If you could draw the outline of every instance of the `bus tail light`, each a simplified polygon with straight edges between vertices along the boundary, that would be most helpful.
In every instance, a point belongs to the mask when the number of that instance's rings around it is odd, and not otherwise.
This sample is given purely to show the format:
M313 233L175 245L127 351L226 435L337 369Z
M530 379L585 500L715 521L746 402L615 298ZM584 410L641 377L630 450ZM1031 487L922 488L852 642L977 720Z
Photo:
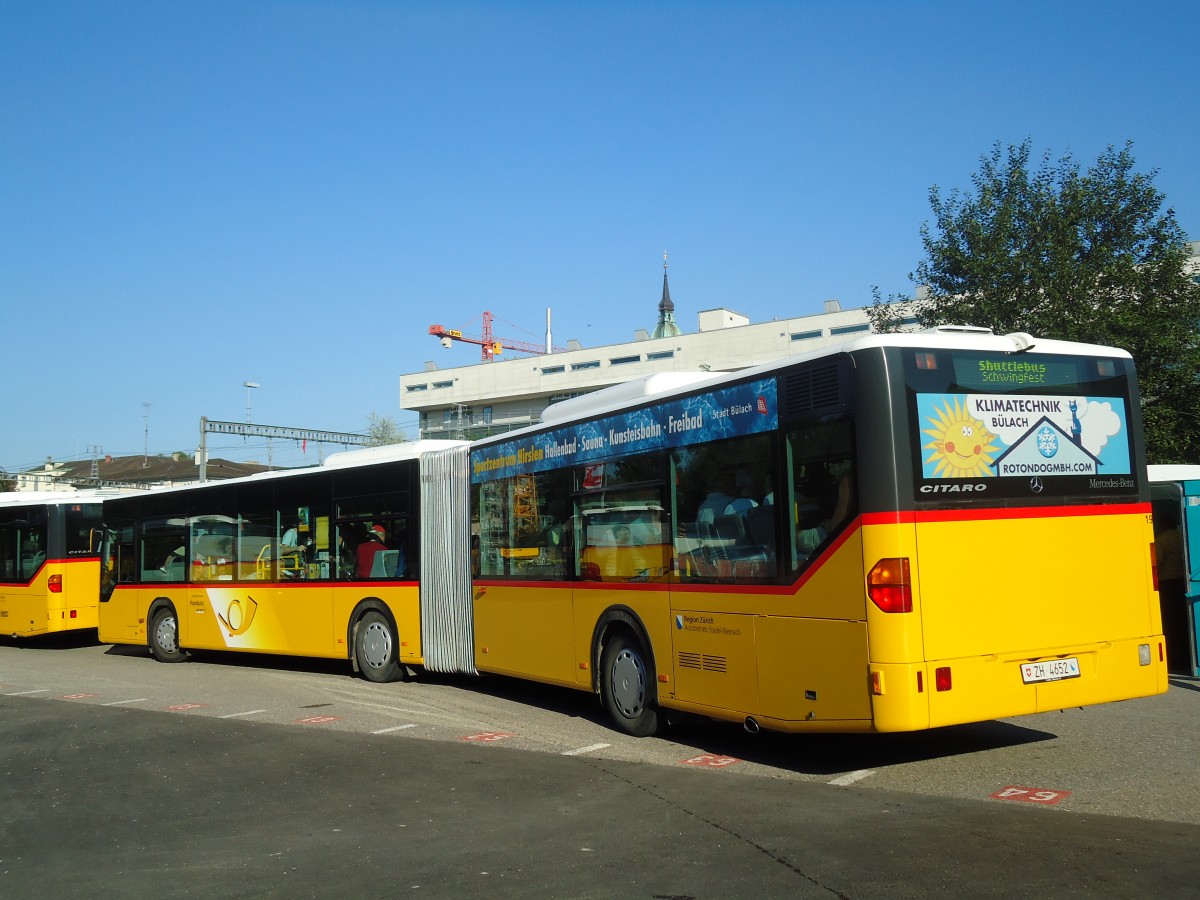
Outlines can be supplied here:
M912 612L913 608L909 563L908 558L885 558L878 561L868 575L868 595L872 602L882 611L886 613Z
M52 593L61 593L62 589L62 575L60 574L50 575L48 579L48 590Z
M948 691L952 688L952 677L951 668L947 666L945 667L938 667L935 671L935 687L937 692Z

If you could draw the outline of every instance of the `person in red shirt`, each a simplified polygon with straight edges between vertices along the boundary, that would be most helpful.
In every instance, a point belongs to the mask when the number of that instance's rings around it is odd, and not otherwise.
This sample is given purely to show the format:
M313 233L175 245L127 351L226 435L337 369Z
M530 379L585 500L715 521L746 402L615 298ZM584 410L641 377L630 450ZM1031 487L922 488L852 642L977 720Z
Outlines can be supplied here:
M376 554L388 549L386 542L387 534L385 529L382 525L376 524L367 529L367 539L360 543L356 550L356 561L357 577L363 579L371 577L373 562Z

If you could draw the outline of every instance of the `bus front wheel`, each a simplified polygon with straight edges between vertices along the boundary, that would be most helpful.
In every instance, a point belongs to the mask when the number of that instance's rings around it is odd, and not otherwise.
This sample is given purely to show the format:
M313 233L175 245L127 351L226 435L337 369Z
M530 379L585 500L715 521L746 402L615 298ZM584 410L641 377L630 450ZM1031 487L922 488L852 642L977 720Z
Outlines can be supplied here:
M161 662L172 663L181 662L186 659L186 653L179 647L178 632L178 621L176 612L172 608L164 607L157 612L153 619L149 636L149 641L151 653L155 659Z
M382 614L375 610L368 610L359 621L355 635L355 655L358 667L366 680L379 683L396 681L401 676L401 668L397 658L398 642L392 626Z
M601 664L601 694L604 707L619 729L631 735L639 737L653 735L658 729L658 711L653 703L649 669L646 663L647 655L640 639L627 631L620 631L605 644Z

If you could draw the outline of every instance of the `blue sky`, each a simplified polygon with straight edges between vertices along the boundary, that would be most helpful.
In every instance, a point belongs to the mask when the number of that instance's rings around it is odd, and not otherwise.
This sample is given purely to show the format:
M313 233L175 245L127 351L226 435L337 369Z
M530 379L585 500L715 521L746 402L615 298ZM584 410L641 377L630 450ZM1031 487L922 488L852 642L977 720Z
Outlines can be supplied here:
M654 325L665 250L678 322L694 332L697 311L724 305L758 321L816 313L830 297L850 307L867 305L873 284L885 293L910 292L931 185L965 188L991 145L1032 139L1035 154L1070 152L1087 166L1106 147L1128 141L1192 239L1200 238L1198 108L1192 7L1182 2L603 2L146 2L0 0L0 305L8 347L1 358L0 467L14 472L54 459L194 450L201 418L244 421L249 379L256 423L361 432L370 413L392 417L414 437L416 417L399 408L398 376L434 360L443 367L478 362L473 345L444 350L426 333L433 322L477 334L489 309L498 336L538 343L551 307L556 344L575 337L588 347L621 342ZM266 461L266 442L209 435L212 455ZM276 464L317 462L316 450L277 441L268 448Z

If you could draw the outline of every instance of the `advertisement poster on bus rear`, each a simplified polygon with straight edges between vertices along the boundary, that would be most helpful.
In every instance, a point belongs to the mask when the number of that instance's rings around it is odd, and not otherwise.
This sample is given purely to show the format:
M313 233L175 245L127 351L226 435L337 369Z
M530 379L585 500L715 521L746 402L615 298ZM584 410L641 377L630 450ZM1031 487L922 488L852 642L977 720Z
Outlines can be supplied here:
M922 476L925 480L1003 478L1043 479L1064 476L1082 476L1098 482L1092 487L1132 487L1129 432L1124 400L1113 397L935 393L917 395ZM1100 483L1113 478L1114 484Z

